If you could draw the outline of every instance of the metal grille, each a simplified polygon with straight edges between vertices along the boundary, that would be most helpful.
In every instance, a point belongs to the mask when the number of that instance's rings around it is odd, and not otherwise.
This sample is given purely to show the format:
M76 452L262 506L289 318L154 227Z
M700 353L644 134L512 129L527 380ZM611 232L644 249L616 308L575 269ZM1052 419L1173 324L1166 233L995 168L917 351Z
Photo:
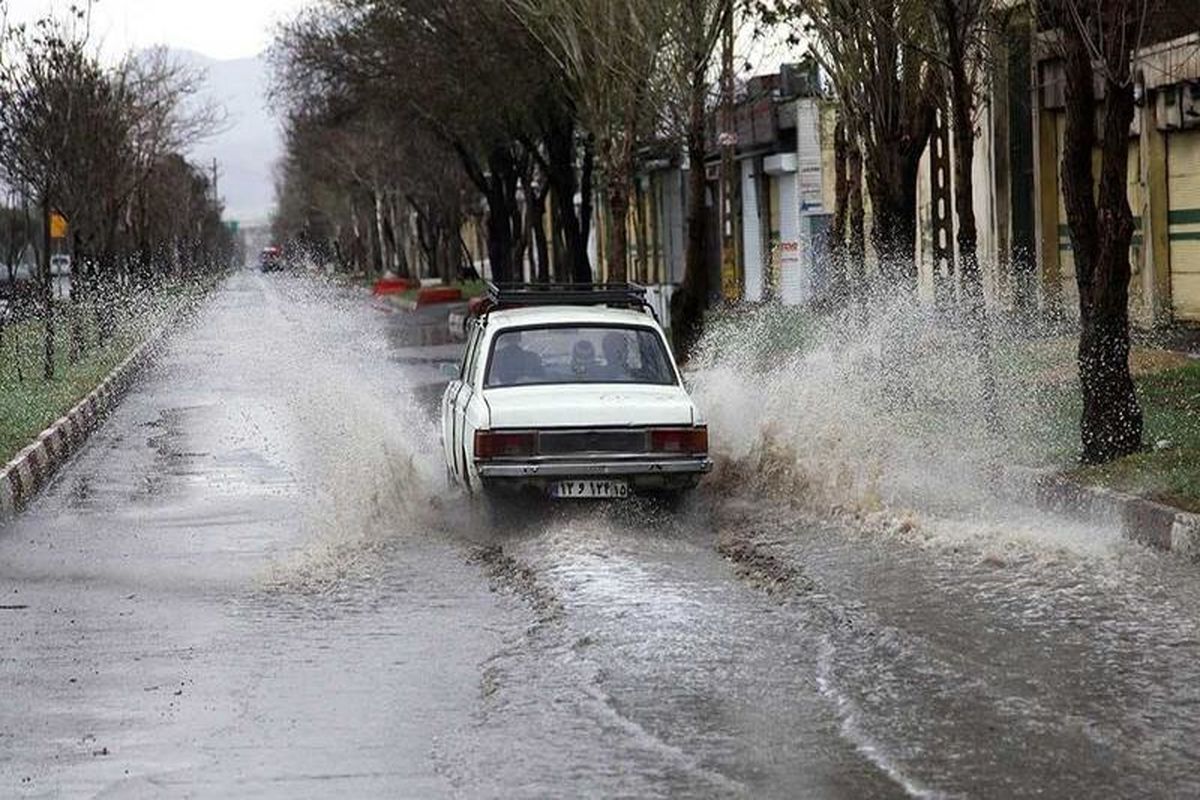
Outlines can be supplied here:
M643 453L647 451L647 436L645 431L622 431L582 431L542 432L539 437L539 453L544 456L569 455L583 453Z

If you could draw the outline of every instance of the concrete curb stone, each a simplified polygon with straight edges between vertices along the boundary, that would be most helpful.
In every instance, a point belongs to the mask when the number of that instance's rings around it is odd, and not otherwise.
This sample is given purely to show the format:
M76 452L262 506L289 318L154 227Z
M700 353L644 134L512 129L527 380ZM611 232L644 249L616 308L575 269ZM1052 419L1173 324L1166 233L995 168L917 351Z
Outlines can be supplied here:
M1124 538L1195 561L1200 561L1200 514L1190 513L1156 501L1102 487L1087 486L1051 470L1041 470L1024 467L1006 467L1003 476L1003 484L1010 494L1023 499L1034 498L1038 509L1101 524L1116 524Z
M82 446L108 413L115 408L139 372L159 350L175 327L192 312L198 304L187 303L175 311L167 321L150 335L124 359L87 395L0 469L0 522L9 519L25 508L48 483L53 476Z
M0 521L10 512L7 510L16 508L16 499L13 484L7 475L0 476Z

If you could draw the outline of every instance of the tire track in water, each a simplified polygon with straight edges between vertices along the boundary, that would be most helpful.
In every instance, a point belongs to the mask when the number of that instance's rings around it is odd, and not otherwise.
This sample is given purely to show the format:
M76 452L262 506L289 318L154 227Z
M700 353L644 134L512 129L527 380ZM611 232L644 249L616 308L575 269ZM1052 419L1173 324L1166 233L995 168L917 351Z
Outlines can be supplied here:
M1149 610L1123 565L1110 559L1014 550L1008 563L969 549L900 541L811 523L796 532L797 516L772 519L743 514L722 521L731 543L722 547L756 583L776 590L781 602L823 629L818 674L823 692L838 706L845 734L916 793L1076 794L1082 791L1139 793L1154 785L1161 794L1194 793L1198 748L1164 747L1164 740L1198 742L1197 722L1184 710L1199 701L1186 653L1197 651L1195 621ZM1136 553L1134 572L1153 564L1173 569L1155 554ZM806 576L796 590L797 569Z
M903 788L841 741L828 702L818 694L811 648L778 606L738 580L714 550L700 514L682 520L639 509L618 508L598 512L567 513L476 550L472 556L501 591L520 597L535 614L531 627L492 657L484 667L480 725L463 747L488 752L487 740L499 731L525 726L520 716L549 715L547 724L560 733L551 747L578 754L553 762L535 757L525 768L543 776L543 788L563 779L563 769L579 771L580 758L592 765L576 786L593 793L657 796L899 796ZM609 772L614 764L622 764L619 777ZM528 748L521 747L517 762L528 756Z
M512 707L505 698L506 691L527 691L529 680L523 673L530 667L558 673L550 688L554 692L537 699L559 708L568 705L585 720L584 729L594 726L599 735L588 744L608 752L612 760L600 756L595 763L615 765L637 761L642 776L623 775L618 783L645 782L637 791L640 796L695 795L746 795L747 788L717 771L705 767L695 755L655 734L625 712L604 687L604 669L587 655L598 643L596 638L568 623L569 610L557 592L530 563L512 553L521 547L492 543L474 548L467 560L480 566L495 590L512 594L529 607L534 620L528 628L484 663L481 678L481 726L486 726L489 716L508 712ZM579 763L550 765L550 773L579 771ZM603 765L598 776L604 789L627 791L629 786L607 786ZM594 794L598 787L586 781L580 789ZM560 775L545 780L548 785L559 785ZM664 793L660 782L670 783L671 790Z

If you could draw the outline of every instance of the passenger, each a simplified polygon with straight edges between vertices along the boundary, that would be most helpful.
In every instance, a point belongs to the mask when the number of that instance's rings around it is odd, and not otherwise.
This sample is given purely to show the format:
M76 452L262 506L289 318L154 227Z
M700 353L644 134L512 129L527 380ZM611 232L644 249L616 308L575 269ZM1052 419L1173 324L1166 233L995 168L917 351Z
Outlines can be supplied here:
M596 355L594 345L588 340L584 339L576 342L572 352L572 372L578 377L596 379L599 365Z
M504 386L535 381L543 376L544 372L541 359L537 354L522 347L522 332L518 330L502 334L500 344L495 353L495 362L491 371L493 385Z
M602 347L605 358L605 366L603 372L604 379L609 381L618 382L632 380L631 371L628 363L629 345L627 337L621 333L613 331L605 335L602 340Z

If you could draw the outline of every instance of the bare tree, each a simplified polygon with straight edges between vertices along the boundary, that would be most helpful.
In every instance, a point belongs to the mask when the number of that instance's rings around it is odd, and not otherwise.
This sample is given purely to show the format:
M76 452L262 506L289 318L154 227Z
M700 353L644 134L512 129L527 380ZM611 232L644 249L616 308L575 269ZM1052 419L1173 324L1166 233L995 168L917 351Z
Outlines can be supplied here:
M1060 31L1066 90L1066 126L1061 171L1063 193L1075 262L1081 325L1078 357L1083 403L1081 422L1082 462L1101 463L1136 452L1142 447L1143 419L1129 367L1130 336L1127 291L1131 276L1130 249L1134 226L1126 190L1130 130L1135 112L1131 60L1141 38L1148 0L1045 0L1040 10ZM1094 152L1100 146L1099 173L1094 170ZM1097 142L1097 114L1101 136ZM1103 94L1097 98L1098 82Z
M766 25L790 24L796 31L795 40L810 42L810 51L832 83L847 121L847 141L860 141L865 161L865 180L872 207L872 240L882 276L888 284L915 288L917 273L915 254L916 218L916 190L919 164L935 122L936 79L924 55L909 44L927 39L928 23L925 0L761 0L754 5Z
M52 213L67 217L76 249L77 280L72 282L70 354L74 357L82 346L78 302L87 288L106 276L108 289L117 289L110 267L119 263L117 240L137 238L140 225L130 209L134 192L147 192L146 184L167 155L181 151L212 126L213 116L205 106L184 107L197 82L195 74L170 64L160 53L107 70L89 49L85 6L65 19L44 18L29 29L16 29L5 43L5 59L0 76L0 171L7 182L27 192L40 209L42 223L40 276L45 338L44 375L54 377L55 312L49 267L49 227ZM141 238L142 269L148 274L158 241ZM170 207L193 208L164 197L161 185L152 189ZM101 334L111 331L111 317L102 316ZM215 245L218 231L210 230L205 241Z
M65 24L48 19L39 21L30 32L19 30L12 33L12 46L0 71L0 169L9 184L26 188L40 209L41 227L39 262L40 308L44 331L43 376L48 380L55 376L55 320L50 262L50 219L62 202L72 144L77 140L77 113L103 79L100 68L85 52L85 40Z
M628 220L633 186L635 146L654 117L654 86L652 80L666 35L666 5L656 0L507 0L509 6L556 65L582 124L594 138L611 221L608 259L610 279L621 281L626 280L628 259Z
M682 99L686 109L680 116L685 120L683 136L688 160L688 210L684 281L672 300L672 330L677 352L684 358L697 338L711 290L705 256L708 234L708 216L706 204L707 115L710 90L713 84L713 57L724 30L734 12L734 0L671 0L667 5L667 71L672 98Z
M546 100L555 96L559 80L541 49L500 0L334 0L303 13L282 29L274 48L275 96L285 108L324 107L335 101L345 113L376 105L388 108L407 125L421 125L457 157L462 171L485 199L488 255L494 278L510 281L518 272L517 253L526 223L520 184L535 158L529 147L538 145L547 112L559 113L561 105ZM574 139L569 138L563 151L568 159L575 159ZM586 237L573 236L571 241L584 252ZM573 255L586 266L586 252ZM574 192L559 202L574 204Z

